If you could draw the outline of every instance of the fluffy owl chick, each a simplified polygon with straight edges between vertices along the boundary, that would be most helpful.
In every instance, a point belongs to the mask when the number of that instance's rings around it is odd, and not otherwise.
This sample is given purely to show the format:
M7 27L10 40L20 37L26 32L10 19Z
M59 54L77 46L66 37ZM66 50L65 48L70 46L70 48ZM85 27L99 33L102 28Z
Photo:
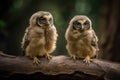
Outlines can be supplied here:
M31 16L29 23L29 27L27 27L22 41L22 46L21 44L22 49L26 56L30 56L32 59L33 57L34 63L38 64L40 62L38 58L36 57L39 56L44 56L48 59L50 59L51 58L49 54L53 52L54 51L56 47L57 33L56 29L53 23L53 18L51 14L51 13L44 11L39 11L35 13Z
M93 29L92 28L91 20L86 16L82 15L78 15L72 18L66 31L65 37L67 41L67 43L66 47L68 51L68 52L73 59L80 58L84 58L83 62L84 61L86 63L90 63L91 59L90 58L95 56L96 55L98 50L99 50L98 45L98 39Z

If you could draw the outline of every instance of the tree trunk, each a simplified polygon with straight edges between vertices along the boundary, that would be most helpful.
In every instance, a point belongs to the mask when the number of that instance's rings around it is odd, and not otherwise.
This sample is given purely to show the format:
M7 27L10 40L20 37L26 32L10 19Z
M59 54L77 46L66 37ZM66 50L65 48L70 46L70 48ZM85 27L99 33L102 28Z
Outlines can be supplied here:
M120 11L120 0L104 0L103 3L103 4L100 10L100 15L101 13L100 20L100 34L99 32L100 36L99 39L101 50L100 48L102 55L103 58L108 60L120 62L120 53L119 51L120 47L119 49L120 43L120 34L119 36L120 32L120 15L119 17Z
M13 56L5 54L4 55L1 51L0 54L0 80L8 79L9 80L43 80L119 80L120 78L120 64L104 61L103 60L93 59L93 61L88 65L82 62L82 60L77 60L75 61L68 57L64 56L53 56L51 60L49 62L48 60L44 58L40 58L40 62L41 61L38 65L34 64L33 65L33 60L28 57L22 56Z

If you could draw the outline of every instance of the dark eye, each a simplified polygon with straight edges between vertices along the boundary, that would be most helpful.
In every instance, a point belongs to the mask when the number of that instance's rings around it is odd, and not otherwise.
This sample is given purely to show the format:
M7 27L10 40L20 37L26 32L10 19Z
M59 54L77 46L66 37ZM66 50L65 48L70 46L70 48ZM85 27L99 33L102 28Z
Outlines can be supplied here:
M36 22L36 23L39 27L41 23L42 24L46 22L46 18L45 18L41 16L42 17L37 17Z
M88 21L87 20L84 24L85 29L86 28L89 28L90 26Z
M75 23L76 26L80 26L81 24L78 22Z
M80 27L82 25L80 23L76 21L76 22L73 23L73 28L75 29Z
M43 21L47 20L43 17L38 18L41 20L39 21Z

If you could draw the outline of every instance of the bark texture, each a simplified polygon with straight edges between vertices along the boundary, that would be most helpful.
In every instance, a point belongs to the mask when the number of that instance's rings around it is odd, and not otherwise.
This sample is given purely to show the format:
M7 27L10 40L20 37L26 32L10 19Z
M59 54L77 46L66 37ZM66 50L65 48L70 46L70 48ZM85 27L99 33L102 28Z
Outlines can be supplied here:
M26 80L30 79L28 80L119 80L120 78L120 64L116 63L109 62L102 60L97 59L93 59L93 61L88 65L83 63L82 60L77 60L75 61L70 58L66 56L53 56L51 60L49 62L48 60L44 58L40 58L41 63L38 65L33 64L33 60L28 57L22 56L14 56L5 54L1 52L0 53L0 80L7 80L5 79L12 80L22 80L22 79Z

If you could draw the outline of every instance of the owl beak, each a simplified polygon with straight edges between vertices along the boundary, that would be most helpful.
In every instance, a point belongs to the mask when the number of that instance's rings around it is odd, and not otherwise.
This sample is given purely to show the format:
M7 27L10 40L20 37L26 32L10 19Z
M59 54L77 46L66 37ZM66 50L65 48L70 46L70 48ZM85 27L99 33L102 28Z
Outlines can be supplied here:
M84 30L84 26L82 24L81 26L81 30Z
M46 25L50 25L50 22L48 21L45 22Z

